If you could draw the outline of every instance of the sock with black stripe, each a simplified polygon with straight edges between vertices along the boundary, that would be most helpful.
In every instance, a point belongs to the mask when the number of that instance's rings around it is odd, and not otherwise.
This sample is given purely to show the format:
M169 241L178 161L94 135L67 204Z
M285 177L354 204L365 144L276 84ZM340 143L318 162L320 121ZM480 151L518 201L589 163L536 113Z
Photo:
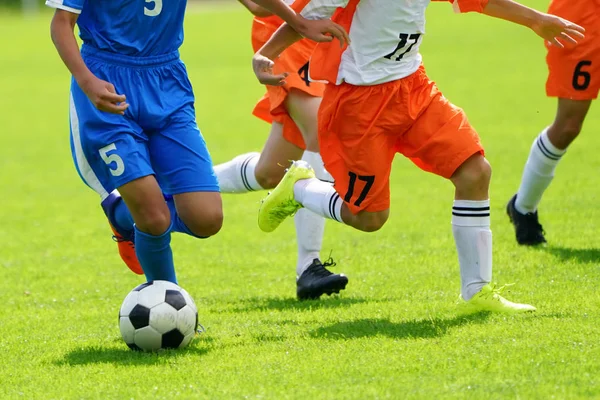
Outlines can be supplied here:
M452 213L452 229L459 260L461 280L461 294L464 300L469 300L485 285L491 281L492 273L492 233L490 229L490 200L479 201L463 200L455 200Z
M255 175L255 169L260 157L260 153L253 152L240 155L228 162L214 166L215 173L222 193L244 193L252 191L264 190L257 181Z
M556 148L550 141L547 134L547 128L534 140L529 156L525 166L520 186L517 195L515 207L519 213L526 214L535 212L541 200L543 194L552 181L557 164L566 151Z
M339 222L343 223L341 216L341 210L343 201L334 189L332 184L327 182L322 181L316 178L300 180L294 184L294 194L295 200L301 204L307 209L320 216Z

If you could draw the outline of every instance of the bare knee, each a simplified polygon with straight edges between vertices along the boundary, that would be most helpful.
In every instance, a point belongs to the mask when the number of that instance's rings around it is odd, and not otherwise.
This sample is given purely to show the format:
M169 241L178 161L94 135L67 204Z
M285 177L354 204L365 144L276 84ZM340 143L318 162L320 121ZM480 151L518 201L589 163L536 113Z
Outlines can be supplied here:
M353 218L348 218L351 222L350 224L355 228L364 232L374 232L380 230L384 226L387 221L389 217L389 210L379 212L367 212L363 211L358 214L354 215Z
M221 198L219 193L188 193L175 196L176 207L179 217L187 227L195 236L202 237L207 237L212 236L218 233L222 227L223 223L223 214Z
M255 177L260 186L264 189L271 189L277 186L283 177L285 173L285 167L278 165L267 165L260 160L259 161L255 169Z
M149 204L145 205L141 204L133 215L135 216L134 221L138 229L145 233L156 236L159 236L165 233L169 228L171 221L170 211L166 205L157 206Z
M467 160L456 170L451 179L457 190L457 198L479 200L487 199L492 170L490 164L482 155L478 153Z

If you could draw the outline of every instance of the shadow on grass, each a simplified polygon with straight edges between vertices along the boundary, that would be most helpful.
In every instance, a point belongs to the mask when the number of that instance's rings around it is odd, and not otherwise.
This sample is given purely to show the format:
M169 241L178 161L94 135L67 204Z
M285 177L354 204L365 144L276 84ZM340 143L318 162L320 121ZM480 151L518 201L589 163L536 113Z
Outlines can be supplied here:
M540 249L545 251L564 261L575 261L581 263L600 263L600 249L596 248L582 249L576 249L550 246L548 247L540 247Z
M105 348L98 346L91 346L74 350L68 353L62 358L54 361L55 365L63 366L67 365L69 366L106 363L109 364L132 365L154 365L164 363L166 359L174 358L191 354L194 355L202 355L208 352L208 349L196 347L193 345L184 349L170 350L166 350L155 353L148 353L132 351L123 344L123 348Z
M335 296L333 297L324 297L318 300L310 300L300 301L295 298L273 298L257 297L244 299L238 303L237 302L228 307L226 311L239 312L248 312L264 310L290 310L295 311L312 310L347 307L356 304L367 303L374 303L379 301L375 299L353 298L347 298Z
M362 319L351 321L337 323L329 326L319 328L311 332L311 336L318 338L339 339L353 339L377 336L380 335L396 339L429 338L439 337L445 334L451 328L471 323L480 323L487 319L490 313L477 313L479 314L463 315L447 319L440 318L416 320L399 322L392 322L387 319Z

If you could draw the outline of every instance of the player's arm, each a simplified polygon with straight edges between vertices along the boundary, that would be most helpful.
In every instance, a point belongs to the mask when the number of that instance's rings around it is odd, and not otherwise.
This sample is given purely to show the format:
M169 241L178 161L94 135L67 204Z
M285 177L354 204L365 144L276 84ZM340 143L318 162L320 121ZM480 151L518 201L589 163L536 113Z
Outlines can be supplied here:
M561 40L575 45L578 39L583 39L584 28L560 17L548 14L532 9L512 0L488 0L487 4L483 9L484 14L499 18L528 27L541 37L553 45L560 47L564 47Z
M273 15L270 11L258 5L252 1L250 0L238 0L243 6L255 16L258 17L267 17Z
M255 74L260 82L267 85L278 86L285 84L285 79L288 75L287 72L277 75L273 74L272 69L275 59L286 49L301 39L302 35L286 23L279 28L261 49L254 55L252 63ZM311 21L316 20L316 21L330 18L336 10L347 6L349 0L313 0L302 9L301 14L306 19ZM343 46L349 42L349 37L345 36L345 40L340 40L340 45Z
M452 3L456 12L468 12L473 11L478 12L525 26L531 29L537 34L553 45L563 47L562 41L576 44L577 40L583 38L584 28L571 22L556 16L537 11L512 0L432 0L435 1L448 1Z
M51 23L51 38L62 60L73 76L79 86L98 109L104 111L117 114L123 114L129 105L125 103L125 96L116 94L114 86L108 82L103 81L97 78L88 68L83 61L74 32L75 25L79 14L61 9L57 9Z
M329 42L336 38L341 42L345 43L349 41L346 31L339 25L328 19L318 20L310 20L298 14L281 0L252 0L258 5L270 11L280 17L302 36L317 42ZM308 0L296 0L302 3L308 3Z

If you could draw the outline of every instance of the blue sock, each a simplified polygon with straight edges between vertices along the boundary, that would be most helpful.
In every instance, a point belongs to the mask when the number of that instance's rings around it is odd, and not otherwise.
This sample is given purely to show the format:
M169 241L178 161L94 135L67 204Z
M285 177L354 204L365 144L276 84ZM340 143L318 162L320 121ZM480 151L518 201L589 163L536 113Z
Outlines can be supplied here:
M134 222L130 212L127 207L124 201L122 200L116 204L114 211L114 217L116 224L118 224L119 228L129 231L133 229Z
M148 281L161 280L169 281L177 284L172 251L170 246L171 238L171 227L163 234L159 236L150 235L139 230L136 225L135 230L135 246L136 254Z
M204 239L205 237L198 236L191 231L185 224L178 215L173 197L169 195L163 195L170 211L171 219L171 225L172 223L171 231L176 232L183 233L193 237L200 238Z

